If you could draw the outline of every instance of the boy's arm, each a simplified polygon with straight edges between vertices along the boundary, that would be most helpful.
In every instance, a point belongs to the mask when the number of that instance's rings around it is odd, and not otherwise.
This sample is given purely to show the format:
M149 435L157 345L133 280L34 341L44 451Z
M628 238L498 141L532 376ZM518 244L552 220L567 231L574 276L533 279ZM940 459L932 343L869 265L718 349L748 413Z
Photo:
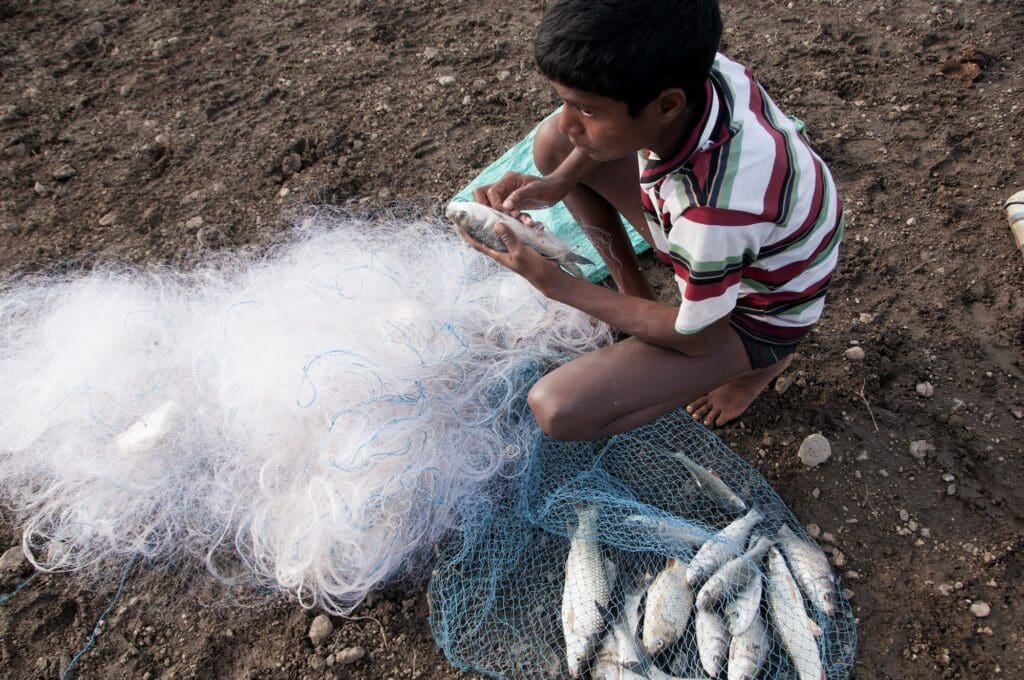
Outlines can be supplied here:
M684 334L677 331L675 325L678 311L676 307L643 298L623 294L570 275L557 268L543 276L534 284L546 296L585 312L621 331L655 346L676 351L689 356L700 356L710 353L719 347L729 326L728 315L694 333Z
M508 252L499 252L485 246L466 234L462 236L471 246L524 277L544 295L580 310L630 335L656 346L693 356L708 354L719 346L728 328L728 315L693 334L683 334L675 331L676 308L659 302L617 292L567 274L556 264L520 242L507 226L499 225L496 230L506 247Z
M516 211L550 207L563 199L579 181L601 163L589 157L586 153L574 148L557 169L549 175L543 177L513 172L507 172L496 182L473 189L474 200L499 210L516 215Z

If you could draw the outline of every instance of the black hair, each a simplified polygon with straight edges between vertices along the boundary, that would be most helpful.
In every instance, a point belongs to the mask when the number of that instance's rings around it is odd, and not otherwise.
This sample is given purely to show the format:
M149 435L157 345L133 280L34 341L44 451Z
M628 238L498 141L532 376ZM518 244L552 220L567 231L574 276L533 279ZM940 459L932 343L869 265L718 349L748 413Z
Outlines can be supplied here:
M718 0L553 0L546 9L535 36L535 57L540 73L559 84L625 102L634 117L664 90L677 87L683 89L689 102L702 101L707 79L719 45L722 29Z

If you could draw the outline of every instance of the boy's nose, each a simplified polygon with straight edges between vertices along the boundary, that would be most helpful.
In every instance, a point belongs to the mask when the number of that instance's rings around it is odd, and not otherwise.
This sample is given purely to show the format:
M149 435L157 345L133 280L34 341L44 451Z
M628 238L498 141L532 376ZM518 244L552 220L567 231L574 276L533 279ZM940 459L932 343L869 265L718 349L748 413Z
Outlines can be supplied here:
M558 131L563 135L568 136L572 136L580 131L579 123L572 114L569 105L563 105L562 111L560 112L558 120Z

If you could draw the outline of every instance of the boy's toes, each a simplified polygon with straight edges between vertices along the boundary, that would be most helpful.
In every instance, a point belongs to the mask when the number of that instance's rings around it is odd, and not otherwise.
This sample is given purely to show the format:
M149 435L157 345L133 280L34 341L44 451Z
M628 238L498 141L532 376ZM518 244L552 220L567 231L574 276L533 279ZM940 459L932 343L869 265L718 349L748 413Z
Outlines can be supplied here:
M686 409L689 414L693 415L695 419L700 420L701 417L710 407L709 401L706 395L697 399L688 405Z
M703 425L710 427L716 426L718 418L722 415L722 411L718 408L712 407L707 410L707 414L703 421Z

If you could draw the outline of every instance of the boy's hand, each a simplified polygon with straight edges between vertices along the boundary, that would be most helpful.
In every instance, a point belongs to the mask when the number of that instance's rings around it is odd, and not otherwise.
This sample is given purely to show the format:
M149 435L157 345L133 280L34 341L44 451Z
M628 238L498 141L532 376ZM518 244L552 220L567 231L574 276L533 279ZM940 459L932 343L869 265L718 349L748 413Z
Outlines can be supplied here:
M478 187L473 190L473 196L475 201L518 217L520 210L547 208L562 200L572 188L556 177L539 177L522 173L508 172L495 183Z
M543 256L535 250L523 244L506 224L498 223L495 228L495 232L504 244L508 252L501 252L488 247L475 239L463 230L458 230L463 239L476 250L488 256L500 264L522 276L543 294L556 276L563 273L557 264Z

